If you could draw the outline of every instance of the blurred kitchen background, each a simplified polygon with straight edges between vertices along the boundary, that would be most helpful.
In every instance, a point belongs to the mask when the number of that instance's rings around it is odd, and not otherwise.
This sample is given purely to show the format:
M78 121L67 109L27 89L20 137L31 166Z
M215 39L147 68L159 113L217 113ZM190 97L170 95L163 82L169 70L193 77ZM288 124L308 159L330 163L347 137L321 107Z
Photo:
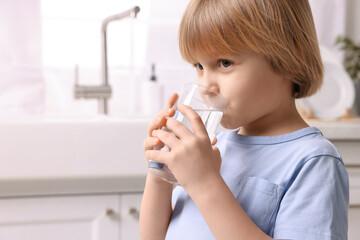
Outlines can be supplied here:
M0 239L8 240L77 239L138 239L138 220L141 197L147 170L142 151L142 142L146 134L147 124L171 93L179 91L184 83L196 81L196 74L192 66L181 59L178 49L177 32L182 14L189 0L0 0ZM336 145L343 157L350 176L351 196L349 239L354 240L360 236L360 135L360 102L359 75L350 77L343 60L352 52L341 50L341 44L334 44L339 36L350 38L358 47L360 43L360 0L310 0L325 65L324 85L316 96L298 102L299 109L310 124L316 126ZM103 84L101 28L103 20L110 16L128 11L135 6L141 8L135 18L130 16L109 23L107 28L108 82L111 87L111 96L108 100L108 116L100 113L99 100L95 98L85 99L79 96L89 95L92 88ZM109 96L108 86L98 91L105 96ZM152 90L158 94L149 95ZM77 89L79 98L75 98Z
M145 82L150 82L151 64L155 64L156 83L162 90L162 100L166 99L173 91L178 91L185 82L195 82L196 78L192 66L182 60L178 52L177 30L182 14L188 1L173 0L169 1L157 0L94 0L90 1L80 0L14 0L10 1L0 0L0 32L1 36L0 47L0 115L5 116L33 115L62 116L79 116L97 115L97 99L74 99L75 77L79 85L101 85L101 23L108 16L122 12L134 6L140 6L141 9L136 18L129 17L109 23L107 30L108 73L109 83L112 88L112 95L109 104L109 115L117 116L141 115L149 111L143 110L141 89ZM338 36L347 36L356 42L360 41L359 15L360 3L354 0L311 1L320 43L332 51L337 61L342 62L344 54L339 45L334 44Z
M182 61L178 51L177 38L177 29L184 9L188 1L110 0L103 1L67 0L63 1L53 0L19 0L9 1L1 0L1 22L0 33L2 37L0 47L0 59L1 63L0 72L1 79L0 114L5 115L41 114L50 115L92 115L97 114L97 100L74 100L75 70L78 65L78 82L82 85L101 85L101 23L108 16L122 12L134 6L139 6L141 10L138 14L136 19L129 17L109 23L107 31L109 83L112 87L113 93L109 103L110 115L119 116L141 114L141 98L139 90L143 82L150 81L151 65L154 64L159 86L163 84L164 98L174 91L178 91L185 82L192 82L196 80L192 66Z

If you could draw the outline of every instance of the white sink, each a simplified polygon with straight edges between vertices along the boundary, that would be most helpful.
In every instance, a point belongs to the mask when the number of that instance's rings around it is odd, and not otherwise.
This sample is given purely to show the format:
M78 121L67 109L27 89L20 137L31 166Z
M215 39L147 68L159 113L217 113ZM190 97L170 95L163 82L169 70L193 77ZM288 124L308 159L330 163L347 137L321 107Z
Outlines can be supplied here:
M16 119L6 118L0 119L0 180L23 179L52 179L111 176L144 176L147 171L142 148L142 143L146 135L147 126L150 119L146 118L110 118L106 117L88 118L42 118L30 118Z

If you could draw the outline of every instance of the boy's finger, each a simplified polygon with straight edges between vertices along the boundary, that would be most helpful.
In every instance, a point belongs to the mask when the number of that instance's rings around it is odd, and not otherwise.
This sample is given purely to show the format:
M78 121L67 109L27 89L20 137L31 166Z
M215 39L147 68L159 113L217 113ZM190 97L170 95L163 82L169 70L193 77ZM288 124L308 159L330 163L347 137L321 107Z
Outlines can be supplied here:
M174 116L175 112L174 108L173 110L172 108L176 102L178 95L176 92L169 97L165 108L161 110L155 119L149 124L148 129L148 136L152 136L151 134L153 130L157 129L161 129L164 125L165 127L166 119L167 117L171 117Z
M217 139L218 138L214 137L212 143L212 145L215 145L217 143Z
M178 94L177 93L173 93L168 99L166 106L166 108L172 108L176 102L177 98L178 98Z
M155 138L156 137L159 138L161 142L162 142L171 149L177 146L179 142L179 139L173 134L166 130L154 130L153 134Z
M146 158L161 163L168 165L167 162L167 161L169 158L169 156L167 156L171 153L167 152L158 150L147 150L145 153Z
M172 118L168 118L165 127L166 125L167 129L174 133L179 139L183 139L187 137L192 135L192 133L189 128L187 128L184 124L177 120Z
M148 137L144 140L143 144L143 148L146 150L149 150L154 148L156 146L160 145L161 143L160 139L155 137Z
M190 121L191 127L193 130L194 134L199 135L208 135L204 124L201 118L196 111L195 111L190 107L186 105L182 104L178 106L179 111L184 114L189 121Z
M149 124L148 129L148 136L152 136L152 131L157 129L161 129L166 123L166 119L167 117L171 117L175 114L175 110L170 108L166 110L168 111L162 111L160 115Z

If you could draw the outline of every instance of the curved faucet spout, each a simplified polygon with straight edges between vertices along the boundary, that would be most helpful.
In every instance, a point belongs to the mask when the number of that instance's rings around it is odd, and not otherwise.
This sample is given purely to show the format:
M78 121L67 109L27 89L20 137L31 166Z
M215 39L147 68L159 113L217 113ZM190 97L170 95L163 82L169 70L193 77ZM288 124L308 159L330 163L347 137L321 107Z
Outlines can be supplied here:
M110 16L104 19L102 23L101 32L101 36L102 61L102 80L103 84L107 85L108 83L108 76L107 71L108 73L107 65L108 67L107 58L107 27L110 22L114 21L119 20L126 17L133 17L135 18L140 10L141 9L137 6L134 7L121 13Z
M77 79L78 72L78 68L76 68L76 81L74 89L74 94L75 98L97 98L99 102L99 114L108 114L108 100L111 96L112 92L111 87L108 82L108 72L107 49L107 37L106 39L107 32L107 28L108 24L112 21L119 20L126 17L133 17L135 18L140 10L141 9L137 6L121 13L110 16L104 19L102 23L101 30L101 40L102 62L102 84L98 86L93 86L79 85Z
M102 31L106 31L106 30L108 23L112 22L113 21L119 20L126 17L132 17L136 18L137 15L140 10L141 9L137 6L134 7L128 10L121 13L116 14L108 17L103 20L102 25Z
M141 9L137 6L134 7L121 13L110 16L104 19L102 23L101 32L101 38L102 60L102 86L109 86L108 79L108 69L107 48L107 27L110 22L122 19L126 17L132 17L136 18L137 15L140 10ZM106 97L102 99L99 99L99 111L104 114L107 114L108 110L107 101Z

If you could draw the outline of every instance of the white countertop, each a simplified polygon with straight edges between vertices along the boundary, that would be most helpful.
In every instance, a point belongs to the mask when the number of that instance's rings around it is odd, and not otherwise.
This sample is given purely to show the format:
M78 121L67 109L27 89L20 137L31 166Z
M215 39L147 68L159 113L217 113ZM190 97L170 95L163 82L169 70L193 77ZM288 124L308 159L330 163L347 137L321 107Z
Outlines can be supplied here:
M8 135L0 138L2 147L11 147L14 151L8 151L10 158L23 161L9 167L13 159L0 159L0 165L3 173L0 177L0 198L9 197L18 197L48 195L92 194L138 192L143 191L147 172L142 151L142 141L146 132L146 128L149 120L130 121L131 123L124 126L124 120L98 121L81 120L73 124L69 121L45 121L45 125L42 120L26 121L25 126L20 122L8 122L0 121L0 130ZM329 140L360 141L360 121L345 122L341 121L322 121L312 120L308 122L310 126L318 127ZM45 147L39 144L46 144L46 140L35 144L36 138L51 138L54 142L47 147L48 152L37 154ZM29 145L33 147L23 150L15 148L20 144ZM134 149L127 153L125 144ZM97 149L108 152L97 155ZM81 142L82 146L71 147ZM121 163L121 159L132 160ZM52 145L62 146L60 150ZM7 152L0 149L0 155ZM135 136L129 136L130 131ZM52 164L50 159L57 162ZM24 158L32 163L22 160ZM78 156L72 160L72 156ZM39 160L40 157L46 161ZM136 140L132 138L138 136ZM70 150L70 154L65 152Z
M143 190L147 171L142 145L147 133L147 125L151 119L121 118L104 118L91 119L81 118L50 118L0 119L0 197L78 194L114 193L129 192L138 192Z
M351 120L347 120L329 121L311 120L307 120L307 123L311 126L317 127L323 133L324 137L330 140L360 140L360 119L353 119Z

